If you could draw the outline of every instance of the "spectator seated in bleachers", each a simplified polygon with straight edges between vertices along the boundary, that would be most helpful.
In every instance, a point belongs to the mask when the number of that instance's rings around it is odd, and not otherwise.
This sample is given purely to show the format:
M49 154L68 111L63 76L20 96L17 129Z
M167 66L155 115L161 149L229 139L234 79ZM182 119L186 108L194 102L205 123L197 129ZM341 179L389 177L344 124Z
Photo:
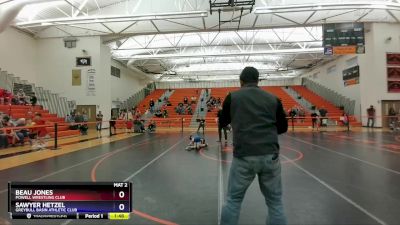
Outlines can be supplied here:
M193 112L191 104L190 106L189 104L186 108L187 115L193 115Z
M17 96L18 105L26 105L28 101L27 102L28 98L23 90L24 89L19 89L19 91L17 93L16 98Z
M3 89L0 89L0 104L3 105L10 105L12 102L13 97L12 93L7 90Z
M24 140L29 137L29 131L26 129L23 129L19 130L14 130L14 134L15 134L13 138L13 145L14 147L17 143L18 144L24 145ZM18 127L22 127L26 126L26 119L24 118L20 118L15 122L15 126Z
M9 144L8 139L6 132L6 131L3 130L4 126L3 125L3 117L6 116L5 114L1 113L0 116L0 149L3 148L7 148Z
M341 117L340 115L340 121L342 126L347 126L349 122L349 119L347 114L345 113L343 113Z
M132 131L133 125L133 121L134 120L130 119L126 121L126 133L131 133Z
M148 131L151 132L155 132L156 130L156 125L155 121L150 121L148 127Z
M127 114L126 110L121 110L121 111L118 118L120 120L126 120L127 116Z
M5 94L5 90L0 88L0 105L4 105L5 103L5 98L4 100Z
M87 132L88 128L87 124L84 123L87 122L87 115L86 117L82 114L79 113L81 112L77 112L75 118L75 123L79 124L78 125L78 127L81 133L81 135L87 135Z
M14 130L5 130L4 135L5 133L7 140L7 145L6 143L7 147L10 143L14 145L15 137L16 134L15 134ZM10 118L8 115L3 115L1 122L3 128L10 128L15 126L11 123Z
M134 118L140 118L142 115L140 110L138 109L134 111L135 113L134 114Z
M159 118L162 118L163 116L163 114L159 108L158 111L157 109L154 115Z
M32 93L32 95L30 97L30 102L32 106L36 106L37 102L37 98L35 94L36 93Z
M135 119L133 123L134 125L134 132L137 133L143 133L145 130L144 126L144 122L142 121L143 120Z
M196 104L197 102L197 97L193 96L191 98L191 104Z
M220 97L218 97L218 99L216 101L216 107L219 107L222 103L222 101Z
M129 120L133 120L134 118L134 114L135 114L132 110L128 110L127 113L126 119Z
M184 115L185 111L184 105L182 103L178 103L180 104L176 107L175 112L180 115Z
M168 112L166 108L164 109L163 110L163 118L168 118Z
M77 130L79 129L79 125L75 123L77 122L75 122L76 120L76 114L75 112L71 112L71 113L69 116L68 114L65 121L69 124L69 129L73 130Z
M206 103L208 111L209 112L213 111L216 108L220 105L222 104L222 100L220 98L218 99L214 98L216 97L211 96Z
M172 105L170 101L169 102L169 98L165 96L163 100L163 105L170 106Z
M188 104L188 100L189 102L188 97L185 96L183 100L183 102L185 105Z
M149 103L150 111L152 114L154 111L155 103L153 99L151 99Z

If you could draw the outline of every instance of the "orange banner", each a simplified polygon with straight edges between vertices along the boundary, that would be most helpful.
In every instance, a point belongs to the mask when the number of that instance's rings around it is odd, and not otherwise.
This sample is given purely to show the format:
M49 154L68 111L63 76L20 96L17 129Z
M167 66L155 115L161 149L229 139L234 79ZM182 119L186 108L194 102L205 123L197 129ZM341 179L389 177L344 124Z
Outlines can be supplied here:
M353 79L352 79L344 81L344 85L347 86L352 85L359 84L359 79L357 78Z
M336 55L340 55L353 54L357 54L357 47L355 46L336 46L338 47L333 47L333 54Z

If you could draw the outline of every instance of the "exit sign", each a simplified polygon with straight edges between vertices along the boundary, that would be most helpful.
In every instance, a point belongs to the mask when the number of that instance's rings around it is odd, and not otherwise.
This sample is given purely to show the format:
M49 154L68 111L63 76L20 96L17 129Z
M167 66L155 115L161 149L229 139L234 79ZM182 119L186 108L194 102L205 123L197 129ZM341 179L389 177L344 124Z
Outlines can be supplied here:
M91 57L77 57L76 60L76 66L91 66Z

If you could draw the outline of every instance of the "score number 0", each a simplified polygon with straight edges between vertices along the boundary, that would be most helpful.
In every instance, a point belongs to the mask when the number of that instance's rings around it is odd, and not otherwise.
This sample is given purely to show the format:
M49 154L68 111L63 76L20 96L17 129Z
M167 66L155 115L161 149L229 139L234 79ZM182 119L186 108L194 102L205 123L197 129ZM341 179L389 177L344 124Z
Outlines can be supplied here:
M119 197L119 198L123 199L125 196L125 192L124 191L120 191L118 195ZM122 211L125 209L125 205L123 204L119 204L119 210Z

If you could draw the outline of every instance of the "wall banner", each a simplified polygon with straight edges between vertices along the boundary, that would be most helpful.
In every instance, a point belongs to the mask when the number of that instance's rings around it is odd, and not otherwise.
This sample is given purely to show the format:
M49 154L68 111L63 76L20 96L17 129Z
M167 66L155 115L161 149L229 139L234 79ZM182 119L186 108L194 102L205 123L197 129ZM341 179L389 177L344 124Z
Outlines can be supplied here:
M359 67L358 65L347 69L343 71L343 76L344 86L347 86L359 84L360 80L359 82L360 76Z
M400 93L400 54L398 53L387 53L387 83L388 93Z
M96 94L95 80L96 74L96 70L94 69L88 69L87 72L87 96L95 96Z

